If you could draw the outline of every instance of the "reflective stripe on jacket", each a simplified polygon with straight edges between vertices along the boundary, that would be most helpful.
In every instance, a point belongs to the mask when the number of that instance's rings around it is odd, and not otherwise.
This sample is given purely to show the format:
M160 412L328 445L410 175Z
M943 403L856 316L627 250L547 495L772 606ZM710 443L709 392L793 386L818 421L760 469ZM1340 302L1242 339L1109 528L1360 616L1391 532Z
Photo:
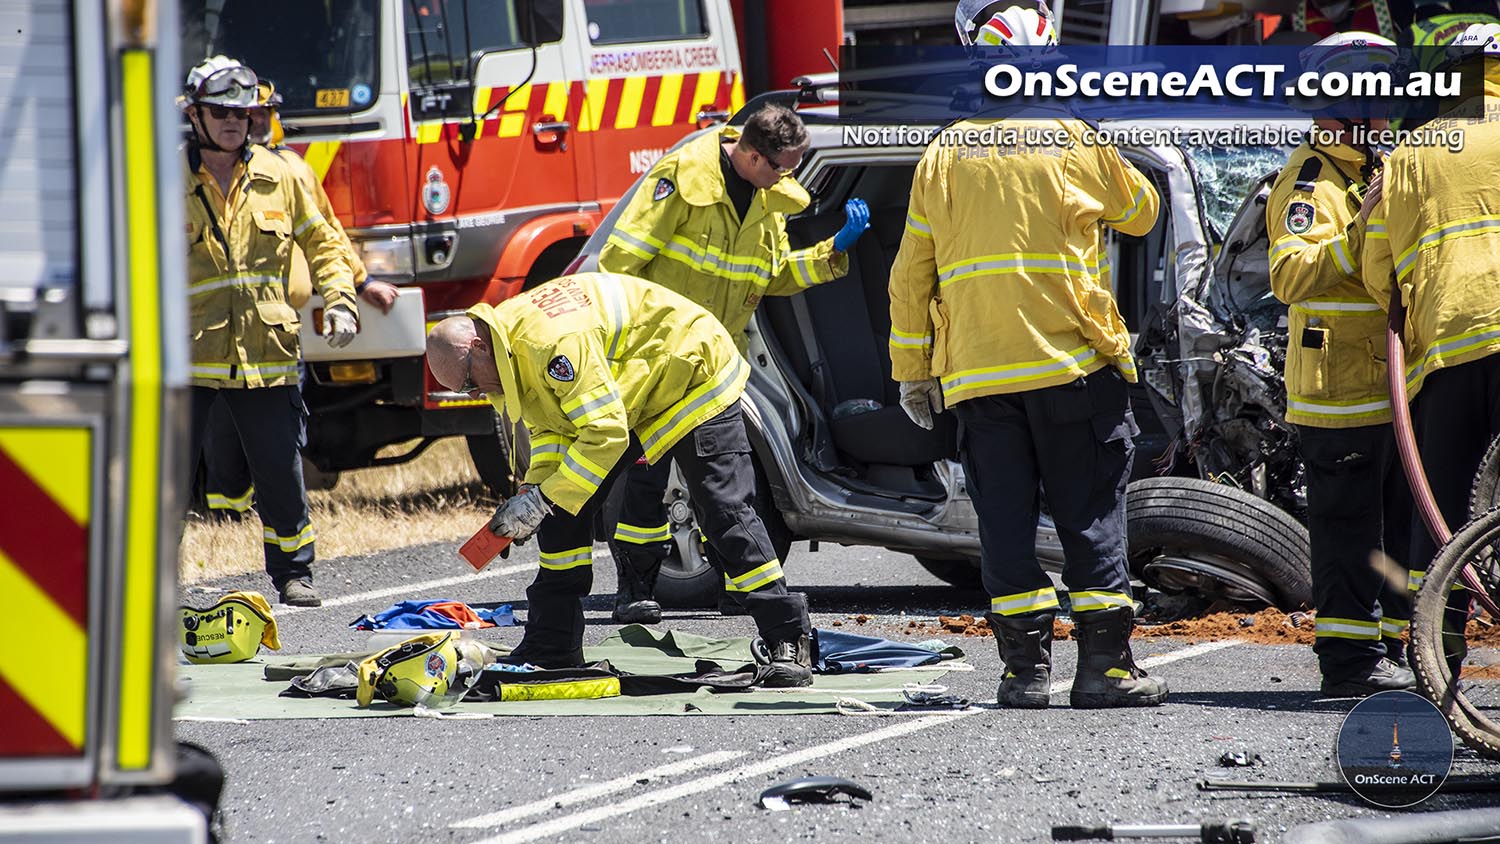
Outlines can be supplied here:
M892 329L889 340L894 379L908 382L938 377L948 404L987 395L1025 391L1071 382L1104 366L1114 365L1132 382L1136 380L1129 335L1100 266L1101 223L1131 235L1144 235L1154 227L1160 200L1151 182L1112 147L1085 141L1086 123L1067 118L1050 120L960 121L929 145L915 171L906 228L890 277ZM995 138L996 145L966 145L952 139L996 125L1017 139ZM1026 133L1063 133L1063 141L1044 145L1025 143Z
M1266 210L1271 288L1277 298L1289 305L1289 338L1285 375L1288 422L1323 428L1343 428L1386 423L1391 418L1384 349L1385 317L1382 307L1369 297L1360 279L1360 263L1366 228L1358 216L1363 154L1345 145L1315 148L1305 144L1294 151L1272 187Z
M1382 200L1370 217L1363 259L1363 280L1371 296L1384 307L1389 304L1393 276L1407 307L1405 330L1408 392L1415 393L1428 373L1500 352L1500 205L1496 191L1496 173L1500 171L1500 113L1491 105L1500 94L1500 62L1486 61L1485 98L1489 109L1484 118L1443 118L1424 125L1424 132L1463 132L1463 150L1452 153L1443 145L1399 146L1386 161Z
M811 200L805 190L788 176L770 188L756 190L742 222L728 194L720 166L721 144L738 139L738 131L728 127L705 134L659 160L632 196L598 257L601 270L638 276L675 291L705 307L723 323L743 352L747 341L744 330L762 297L792 295L843 276L848 270L848 256L834 252L831 238L802 250L790 250L784 217L804 210Z
M184 156L192 365L190 371L191 385L218 388L250 388L298 383L299 316L287 300L293 242L306 253L319 290L328 306L343 304L357 313L351 273L338 237L289 168L276 155L253 145L247 159L236 166L228 197L224 196L213 177L202 168L193 173Z
M709 312L671 291L630 276L602 273L582 273L557 279L494 306L476 304L467 313L489 326L504 393L489 399L510 418L524 420L531 436L532 460L524 482L538 484L549 501L575 514L594 493L628 446L631 431L641 440L648 462L655 462L695 427L729 408L743 393L750 369L725 329Z

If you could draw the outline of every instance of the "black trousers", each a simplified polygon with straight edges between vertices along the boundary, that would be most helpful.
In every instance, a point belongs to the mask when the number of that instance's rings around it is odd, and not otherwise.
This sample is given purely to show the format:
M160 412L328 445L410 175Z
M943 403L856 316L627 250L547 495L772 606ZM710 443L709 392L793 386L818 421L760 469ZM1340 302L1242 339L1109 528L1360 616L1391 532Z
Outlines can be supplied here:
M202 434L202 452L207 506L212 511L242 514L253 508L254 485L247 458L240 444L239 435L227 403L217 401L212 407ZM307 376L305 364L299 364L299 390L305 385ZM304 435L299 441L302 446L306 446L305 427L304 423Z
M240 443L239 434L226 402L216 402L212 405L203 435L203 461L207 505L211 511L244 513L252 509L254 501L254 484L249 464Z
M1390 424L1337 429L1297 426L1300 452L1306 471L1313 602L1318 615L1314 647L1324 677L1336 682L1367 672L1383 655L1397 656L1411 615L1410 577L1404 563L1409 548L1411 499L1400 465ZM1377 564L1371 553L1382 550L1400 566L1388 571Z
M1500 353L1449 368L1441 369L1427 376L1413 403L1412 415L1416 438L1426 474L1437 504L1450 530L1455 532L1468 521L1468 502L1473 480L1489 444L1500 431ZM1412 568L1424 570L1436 554L1437 546L1414 510L1411 525Z
M1500 433L1500 353L1428 374L1413 403L1412 413L1416 439L1424 468L1437 504L1450 530L1455 532L1468 521L1468 500L1474 479L1489 443ZM1410 524L1412 568L1426 571L1438 549L1414 507ZM1450 600L1446 626L1457 633L1464 630L1470 603L1467 590L1455 590Z
M660 464L676 461L691 495L697 521L725 568L726 588L754 619L760 635L770 642L788 641L811 632L804 594L788 592L774 548L754 507L755 475L739 403L701 424L662 457ZM529 611L524 637L512 656L545 666L577 664L580 660L584 627L582 598L592 590L592 553L594 516L610 489L642 453L635 437L593 497L574 515L557 508L543 521L537 534L541 568L527 592Z
M957 402L952 409L961 422L960 448L967 486L977 511L982 551L982 581L991 598L991 612L1004 616L1049 611L1059 606L1051 582L1035 555L1036 533L1042 490L1065 553L1064 579L1075 613L1131 605L1126 548L1125 488L1133 458L1133 436L1138 432L1129 403L1128 386L1116 368L1107 367L1068 384L1017 393L994 395Z
M254 507L263 524L263 546L267 573L278 588L291 579L311 579L311 565L315 558L315 535L310 523L299 448L305 442L307 413L298 385L235 390L192 387L192 416L191 453L196 457L203 447L205 432L215 404L223 405L232 421L256 491Z
M670 532L670 524L664 498L670 479L671 460L662 459L653 465L638 461L626 466L622 476L617 482L625 485L617 523L604 536L608 537L610 550L617 560L639 572L645 572L658 565L670 555L673 542Z

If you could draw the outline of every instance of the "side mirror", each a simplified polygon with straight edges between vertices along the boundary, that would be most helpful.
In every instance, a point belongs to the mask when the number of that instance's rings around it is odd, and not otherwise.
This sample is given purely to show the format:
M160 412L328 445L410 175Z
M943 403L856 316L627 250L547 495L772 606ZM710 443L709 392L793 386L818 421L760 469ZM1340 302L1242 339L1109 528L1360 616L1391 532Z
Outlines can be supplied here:
M519 38L523 44L533 48L562 40L564 13L562 0L516 0L514 7Z

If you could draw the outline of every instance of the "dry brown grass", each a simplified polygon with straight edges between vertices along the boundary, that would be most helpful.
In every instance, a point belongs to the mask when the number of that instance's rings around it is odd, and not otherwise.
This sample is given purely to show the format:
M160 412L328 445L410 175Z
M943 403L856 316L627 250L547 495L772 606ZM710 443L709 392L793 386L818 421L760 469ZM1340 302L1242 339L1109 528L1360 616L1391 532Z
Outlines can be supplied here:
M440 441L410 463L344 473L333 490L309 492L312 524L317 532L317 553L322 559L383 551L415 544L467 538L487 520L496 505L474 471L463 438L452 437ZM179 576L184 583L263 569L261 521L251 513L241 522L188 519L180 548ZM408 446L394 446L388 452L404 452Z

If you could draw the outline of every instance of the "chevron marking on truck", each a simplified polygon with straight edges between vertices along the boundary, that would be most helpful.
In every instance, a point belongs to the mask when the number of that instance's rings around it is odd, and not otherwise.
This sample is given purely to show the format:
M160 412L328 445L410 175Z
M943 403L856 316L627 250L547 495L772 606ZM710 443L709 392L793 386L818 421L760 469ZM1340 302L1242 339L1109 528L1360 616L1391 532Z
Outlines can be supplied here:
M0 651L0 722L7 725L0 733L0 757L80 755L85 741L88 667L87 620L88 598L88 543L92 493L91 476L92 432L85 427L0 428L0 487L6 491L6 505L0 508L0 591L7 599L6 613L0 614L0 641L7 643Z
M592 78L585 82L560 81L523 85L511 93L508 87L483 88L476 93L477 112L486 114L489 105L504 102L486 121L478 136L518 138L529 124L545 117L574 124L580 133L653 126L658 127L680 124L695 125L698 109L726 107L731 113L744 104L743 84L739 74L713 70L700 73L684 73L645 77ZM412 132L417 144L433 144L456 140L462 117L416 122ZM315 143L306 157L322 175L328 168L313 162ZM326 156L329 164L338 148L335 142Z
M312 168L321 182L325 178L342 143L339 141L311 142L303 157Z

